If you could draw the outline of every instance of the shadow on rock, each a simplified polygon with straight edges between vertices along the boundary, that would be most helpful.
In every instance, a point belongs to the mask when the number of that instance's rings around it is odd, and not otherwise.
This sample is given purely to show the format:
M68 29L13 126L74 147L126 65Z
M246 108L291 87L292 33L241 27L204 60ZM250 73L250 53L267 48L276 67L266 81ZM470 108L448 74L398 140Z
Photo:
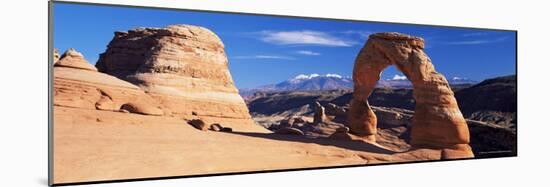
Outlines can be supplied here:
M327 146L333 146L341 148L355 151L359 151L375 153L382 154L393 154L398 152L389 150L374 144L359 140L334 140L326 138L311 138L304 136L277 134L256 133L252 132L225 132L228 133L239 135L252 137L269 139L273 140L295 142L308 143L312 143Z

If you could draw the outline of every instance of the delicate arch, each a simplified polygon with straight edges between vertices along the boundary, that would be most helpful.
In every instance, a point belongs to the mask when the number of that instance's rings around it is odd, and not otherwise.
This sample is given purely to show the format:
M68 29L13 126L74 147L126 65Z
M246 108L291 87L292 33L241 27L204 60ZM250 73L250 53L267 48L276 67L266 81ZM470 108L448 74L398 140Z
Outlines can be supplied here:
M449 157L473 157L469 144L469 132L467 124L460 111L453 93L445 77L436 71L430 59L424 52L424 42L422 38L396 33L378 33L370 36L368 41L360 52L356 59L353 72L354 90L348 121L350 132L370 140L375 140L377 119L369 104L367 99L374 89L382 71L390 65L395 65L413 84L413 96L416 102L415 112L412 122L411 143L414 148L430 148L460 150L460 152Z

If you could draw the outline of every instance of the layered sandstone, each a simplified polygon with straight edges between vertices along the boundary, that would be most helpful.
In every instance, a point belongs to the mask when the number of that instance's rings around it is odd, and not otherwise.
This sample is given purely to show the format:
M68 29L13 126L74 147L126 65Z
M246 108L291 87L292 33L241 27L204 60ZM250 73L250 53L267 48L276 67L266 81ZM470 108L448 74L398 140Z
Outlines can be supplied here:
M97 69L94 66L90 64L84 59L83 55L74 49L70 48L56 61L55 66L56 67L65 67L79 69L92 71L96 71L97 73ZM55 58L55 54L54 52L54 56Z
M390 65L394 65L412 82L414 91L413 96L416 102L415 112L412 122L411 143L414 148L429 148L442 149L442 159L474 157L469 144L469 132L467 124L460 111L453 92L444 76L436 71L430 59L424 51L424 42L422 38L396 33L378 33L370 36L367 42L356 58L353 72L354 90L348 122L352 133L373 139L377 132L376 124L377 124L376 116L368 104L367 99L375 87L382 71Z
M202 27L187 25L172 25L165 28L143 28L121 32L116 32L106 51L101 55L96 65L99 71L112 75L137 85L164 106L164 112L173 116L206 118L210 122L218 122L222 119L234 120L228 123L247 125L254 125L245 103L234 84L228 68L228 62L222 41L211 31Z
M59 106L94 110L119 111L127 106L132 106L133 110L129 111L135 113L149 115L163 115L160 105L142 90L138 87L132 84L103 73L97 72L94 66L88 63L80 53L73 49L68 49L54 65L54 105Z

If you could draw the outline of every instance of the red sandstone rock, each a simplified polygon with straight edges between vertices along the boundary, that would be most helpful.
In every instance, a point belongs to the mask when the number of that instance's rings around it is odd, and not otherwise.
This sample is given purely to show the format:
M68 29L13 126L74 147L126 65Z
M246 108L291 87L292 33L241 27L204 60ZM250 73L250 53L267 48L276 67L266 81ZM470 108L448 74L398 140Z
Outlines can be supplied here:
M111 111L124 110L126 110L122 108L124 107L120 107L118 110L111 98L105 95L101 95L98 101L97 101L95 105L96 109L101 110Z
M367 96L362 100L356 99L352 99L351 103L351 107L348 114L348 125L351 132L357 135L369 138L369 139L374 140L377 133L377 118L375 114L371 108L366 100Z
M323 123L326 119L325 109L319 102L315 102L314 105L314 117L313 122L314 124Z
M84 58L82 54L71 48L71 49L67 50L60 58L59 60L55 62L54 66L57 67L65 67L74 68L93 71L97 71L97 69L92 65L87 62Z
M209 130L216 131L221 131L223 129L223 125L222 127L219 123L215 123L210 125Z
M139 101L134 101L122 105L120 108L123 110L129 111L130 113L134 113L148 115L159 115L157 116L163 115L163 111L158 107L153 107L148 105L148 103L144 103Z
M254 126L245 103L234 84L228 68L228 63L223 44L216 34L206 28L188 25L172 25L165 28L143 28L121 32L116 32L106 51L101 54L96 66L100 71L130 82L138 86L163 105L165 112L176 116L187 117L194 115L202 118L206 117L210 118L207 122L216 123L221 123L237 129L241 126ZM234 122L222 121L227 119L233 119Z
M197 129L204 131L207 131L210 127L210 126L206 124L203 120L199 119L191 119L193 120L189 120L188 123Z
M354 93L348 120L351 132L363 136L374 136L376 132L376 118L366 99L371 93L380 77L380 73L388 66L395 65L412 82L414 90L414 97L416 101L415 114L412 121L411 143L413 147L444 149L443 158L458 158L473 157L469 143L469 132L467 124L460 111L453 93L445 77L436 71L430 59L424 52L424 40L418 37L410 36L398 33L379 33L371 35L357 57L354 67L353 75L354 85Z
M162 111L159 109L160 105L142 90L136 86L112 76L92 70L94 67L86 62L81 54L73 49L69 49L54 66L54 105L59 106L95 110L118 111L121 109L131 112L133 111L138 113L150 115L162 115ZM121 106L129 103L139 103L134 105L134 109L129 109Z

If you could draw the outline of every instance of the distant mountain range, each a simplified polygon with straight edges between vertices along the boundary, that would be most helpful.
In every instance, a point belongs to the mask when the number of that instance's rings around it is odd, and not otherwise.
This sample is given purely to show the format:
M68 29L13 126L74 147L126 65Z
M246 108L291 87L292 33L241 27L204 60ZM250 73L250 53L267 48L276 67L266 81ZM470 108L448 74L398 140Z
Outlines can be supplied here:
M353 86L353 80L349 77L345 77L335 74L328 74L324 75L314 74L306 75L302 74L293 78L276 84L262 86L258 88L266 91L291 91L298 90L302 91L319 90L328 90L347 89L351 89Z
M478 153L476 157L482 158L488 155L479 153L487 151L494 151L500 154L515 154L516 150L517 118L517 80L515 75L491 78L470 86L455 86L455 97L461 112L467 120L470 136L470 144L473 150ZM313 103L318 102L327 108L332 105L346 109L343 111L349 111L349 104L353 97L353 90L332 90L328 91L301 91L258 93L245 100L252 116L256 122L265 126L280 125L282 119L297 116L313 116L314 110ZM391 111L393 116L397 113L401 119L405 115L413 115L416 107L412 89L402 88L395 89L375 88L368 99L370 105L375 109L380 109ZM378 124L392 123L398 118L388 117L379 110L375 112L377 116ZM405 139L411 136L407 133L411 130L401 131L396 128L385 128L379 128L379 133L388 130L402 134L394 136ZM324 132L318 126L305 128L303 126L296 126L305 132ZM458 78L450 78L449 82L461 84L469 82ZM398 79L405 77L399 76L391 79ZM400 126L409 128L408 124ZM506 153L498 152L506 149ZM339 119L335 116L333 121Z
M295 77L279 83L266 85L255 88L241 89L240 94L244 96L250 95L259 92L273 92L296 91L310 91L333 90L348 90L353 89L353 81L351 77L347 76L343 76L336 74L325 74L327 75L311 74L309 75L301 74ZM405 76L399 75L395 75L393 78L384 80L379 80L376 87L393 88L412 88L412 84ZM448 80L450 85L468 85L475 84L478 82L465 78L454 77Z

